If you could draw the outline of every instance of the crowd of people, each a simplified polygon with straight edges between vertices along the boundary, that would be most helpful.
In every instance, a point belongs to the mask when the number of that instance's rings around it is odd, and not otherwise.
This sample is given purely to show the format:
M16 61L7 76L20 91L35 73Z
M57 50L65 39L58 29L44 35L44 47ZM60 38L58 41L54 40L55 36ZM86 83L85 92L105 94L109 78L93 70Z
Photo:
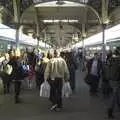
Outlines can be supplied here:
M14 84L15 99L15 103L21 103L20 95L22 82L26 80L27 78L28 84L28 88L31 88L33 83L33 80L36 84L36 88L39 92L40 90L41 85L44 81L48 81L51 87L50 94L50 98L49 98L53 105L51 108L52 109L62 108L62 96L61 92L62 86L64 81L69 81L72 91L76 90L75 89L75 75L76 65L72 52L62 52L60 53L56 51L52 52L54 53L46 52L40 52L40 50L33 49L33 51L29 51L27 48L26 51L22 51L18 50L14 51L12 50L7 53L6 53L1 57L0 74L1 79L3 82L4 90L4 94L9 94L10 92L11 84ZM57 94L56 92L57 90Z
M110 104L109 108L108 109L108 117L112 118L114 117L113 114L116 104L120 109L120 49L118 46L114 52L110 51L108 53L106 57L106 61L103 62L102 59L101 54L95 53L93 58L87 61L86 67L87 69L87 75L85 77L85 81L89 86L90 88L89 93L90 91L90 95L94 95L96 96L100 93L102 93L103 96L109 98Z
M69 81L72 91L74 94L76 88L75 83L75 74L78 67L77 57L81 58L80 59L79 63L82 63L85 69L81 71L84 72L86 71L85 82L90 88L89 92L91 96L96 96L100 93L102 93L106 98L106 96L110 98L110 103L111 103L108 109L108 115L109 117L113 117L113 113L116 103L120 108L120 54L120 50L118 47L113 54L110 50L107 56L106 62L102 62L101 54L95 53L93 58L88 60L81 54L77 54L72 51L65 51L59 52L55 50L54 51L53 53L47 52L42 52L38 49L33 49L33 51L29 51L27 48L26 51L14 51L12 50L5 54L1 56L0 61L1 65L0 66L0 76L3 82L4 88L4 94L9 94L10 90L11 84L14 84L15 92L15 103L21 103L20 96L21 87L22 83L26 78L28 82L28 88L32 88L33 81L35 81L37 90L40 91L42 83L47 80L50 86L50 95L49 99L52 103L51 110L57 110L61 108L62 108L62 87L64 82ZM100 85L100 80L102 84Z

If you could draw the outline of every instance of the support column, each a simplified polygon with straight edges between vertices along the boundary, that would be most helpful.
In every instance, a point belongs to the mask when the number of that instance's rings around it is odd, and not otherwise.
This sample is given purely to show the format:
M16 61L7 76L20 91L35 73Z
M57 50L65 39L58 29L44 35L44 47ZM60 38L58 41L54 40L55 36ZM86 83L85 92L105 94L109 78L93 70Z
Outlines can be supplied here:
M20 0L13 0L14 16L14 21L16 25L16 49L19 48L19 35L20 21Z
M46 50L46 31L44 31L44 38L45 48Z
M20 24L16 25L16 48L19 48L20 46L19 38L20 34L19 27L20 29L20 25L18 25Z
M38 21L36 19L36 25L37 37L37 49L39 49L39 45L40 35L39 29L40 30Z
M103 24L102 27L103 30L102 35L102 61L105 62L106 62L106 45L105 34L106 24Z
M82 24L82 44L83 56L84 59L85 55L85 47L84 40L86 36L85 28L85 24Z
M39 37L37 37L37 48L39 48Z
M36 26L36 30L37 34L36 32L37 40L37 49L39 49L39 45L40 35L40 27L39 20L38 15L39 17L38 13L38 9L36 7L35 9L35 16Z
M108 15L108 6L109 0L102 0L102 32L103 30L102 39L102 61L105 62L106 62L106 44L105 35L105 31L106 27L109 22Z

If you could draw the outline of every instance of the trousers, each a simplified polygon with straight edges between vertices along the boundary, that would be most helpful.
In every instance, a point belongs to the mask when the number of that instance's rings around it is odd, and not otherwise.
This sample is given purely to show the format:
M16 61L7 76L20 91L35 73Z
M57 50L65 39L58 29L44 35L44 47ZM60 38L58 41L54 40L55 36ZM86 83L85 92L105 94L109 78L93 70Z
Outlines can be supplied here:
M50 96L49 100L51 101L53 105L57 104L59 109L62 105L62 90L63 82L62 78L55 78L55 80L49 80L50 88L51 86L50 92Z
M15 98L16 100L20 98L19 97L21 90L21 81L15 81L14 86L15 84Z

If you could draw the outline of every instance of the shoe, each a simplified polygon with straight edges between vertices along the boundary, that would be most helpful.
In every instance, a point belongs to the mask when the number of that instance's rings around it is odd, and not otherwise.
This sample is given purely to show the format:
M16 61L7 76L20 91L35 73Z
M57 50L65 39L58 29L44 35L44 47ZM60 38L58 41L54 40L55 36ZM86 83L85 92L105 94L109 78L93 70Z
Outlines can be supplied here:
M113 119L114 118L113 114L113 110L114 109L110 108L108 110L108 118L112 118Z
M58 105L56 104L54 105L49 109L52 111L56 109Z

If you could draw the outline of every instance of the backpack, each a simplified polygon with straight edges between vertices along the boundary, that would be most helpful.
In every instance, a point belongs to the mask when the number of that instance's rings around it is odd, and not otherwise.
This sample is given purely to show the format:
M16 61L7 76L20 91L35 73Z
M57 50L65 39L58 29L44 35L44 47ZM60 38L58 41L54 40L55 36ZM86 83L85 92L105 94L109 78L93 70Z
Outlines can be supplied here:
M21 62L19 69L21 73L22 77L27 77L28 75L29 70L29 66L25 64L22 64Z

